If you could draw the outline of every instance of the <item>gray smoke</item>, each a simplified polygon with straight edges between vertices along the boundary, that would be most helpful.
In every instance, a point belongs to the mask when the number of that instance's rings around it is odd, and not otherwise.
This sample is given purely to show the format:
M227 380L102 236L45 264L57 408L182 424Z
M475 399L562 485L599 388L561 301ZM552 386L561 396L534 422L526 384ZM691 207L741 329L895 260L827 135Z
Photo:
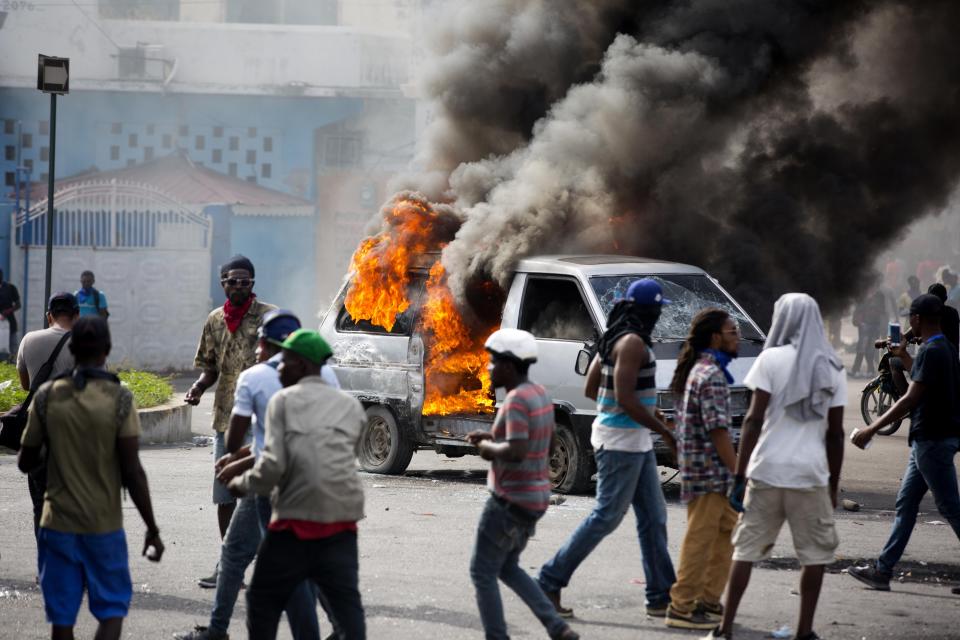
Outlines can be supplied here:
M506 154L528 143L535 123L545 115L552 104L563 97L572 84L588 81L595 76L613 34L626 26L631 14L629 0L605 0L601 2L507 2L455 3L447 6L434 18L435 28L427 29L426 38L434 52L422 83L437 115L429 127L415 163L423 171L400 178L396 183L399 189L413 187L439 199L447 189L449 173L463 163Z
M493 279L506 286L515 263L529 253L590 252L629 253L701 265L720 278L763 321L777 295L785 290L808 290L828 309L841 305L864 284L873 256L896 238L912 220L944 206L960 174L960 86L960 8L954 3L732 0L645 3L640 11L622 3L517 2L472 3L448 22L428 88L439 106L425 149L421 187L452 202L466 220L442 255L454 292L462 296L473 280Z

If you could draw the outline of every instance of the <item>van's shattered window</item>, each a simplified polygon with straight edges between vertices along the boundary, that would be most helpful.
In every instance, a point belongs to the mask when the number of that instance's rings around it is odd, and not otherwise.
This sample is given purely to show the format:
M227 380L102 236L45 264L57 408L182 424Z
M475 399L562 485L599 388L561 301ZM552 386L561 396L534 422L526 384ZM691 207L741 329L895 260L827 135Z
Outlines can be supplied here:
M341 302L341 307L337 322L337 331L344 332L377 333L381 334L407 336L411 334L413 327L419 300L423 293L424 281L416 278L407 289L407 298L412 303L405 311L396 315L395 323L390 331L367 320L354 320Z
M565 340L586 341L595 333L594 324L577 284L572 280L557 278L541 278L531 277L528 281L525 289L519 323L519 328L528 331L538 338Z
M667 275L644 276L656 280L663 289L664 297L672 301L671 305L666 305L651 337L662 340L685 339L693 316L702 309L710 307L718 307L730 313L738 322L744 339L751 340L761 340L762 336L744 314L740 312L728 297L705 275L695 274L671 274ZM630 275L626 276L600 276L589 278L605 315L608 316L616 301L625 297L628 286L642 276Z

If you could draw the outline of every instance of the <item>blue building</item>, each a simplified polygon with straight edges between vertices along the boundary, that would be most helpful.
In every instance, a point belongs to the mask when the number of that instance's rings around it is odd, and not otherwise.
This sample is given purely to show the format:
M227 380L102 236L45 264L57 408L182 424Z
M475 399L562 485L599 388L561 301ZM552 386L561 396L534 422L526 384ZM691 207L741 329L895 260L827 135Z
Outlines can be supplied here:
M170 5L161 16L144 15L139 3L99 2L97 11L82 11L68 3L19 3L0 25L0 215L14 211L19 180L21 218L28 190L35 201L46 189L27 188L27 181L46 185L50 152L49 97L36 91L36 54L41 53L71 58L70 93L58 100L56 178L132 172L140 183L157 184L181 197L180 187L189 190L201 182L214 191L197 200L186 198L212 220L212 262L235 252L244 252L258 263L258 287L264 299L294 307L310 318L324 305L317 281L342 276L344 256L386 195L387 177L410 160L415 134L415 100L408 96L410 39L404 35L329 24L337 12L321 11L306 25L245 23L240 20L263 20L230 4ZM294 200L298 215L276 215L235 198L242 182ZM10 272L9 224L0 224L0 268ZM178 189L168 185L169 174L180 175ZM331 207L330 198L349 205ZM337 254L333 263L320 257Z

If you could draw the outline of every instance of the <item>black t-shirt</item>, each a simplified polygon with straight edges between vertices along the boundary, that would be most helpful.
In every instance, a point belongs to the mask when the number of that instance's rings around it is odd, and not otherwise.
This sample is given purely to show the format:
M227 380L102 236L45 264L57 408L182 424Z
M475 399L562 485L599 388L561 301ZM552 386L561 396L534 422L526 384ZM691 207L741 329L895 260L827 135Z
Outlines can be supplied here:
M12 284L8 282L2 282L0 285L0 311L4 311L10 308L15 304L20 304L20 296L16 287ZM17 328L16 320L13 314L10 314L9 319L11 331L15 331Z
M948 305L944 305L941 317L941 329L945 336L953 345L954 349L954 353L960 357L960 351L957 350L960 348L960 315L956 309Z
M912 422L908 440L940 440L950 437L960 436L960 361L955 348L942 336L934 339L929 339L921 346L915 359L911 373L911 380L924 384L925 390L920 402L911 412Z

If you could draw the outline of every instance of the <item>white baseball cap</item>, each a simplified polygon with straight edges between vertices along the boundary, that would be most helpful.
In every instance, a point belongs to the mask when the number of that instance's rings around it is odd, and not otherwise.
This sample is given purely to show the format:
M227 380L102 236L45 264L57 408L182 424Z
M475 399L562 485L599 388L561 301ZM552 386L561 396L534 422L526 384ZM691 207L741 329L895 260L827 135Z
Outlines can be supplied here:
M485 349L495 355L514 358L524 362L536 362L538 354L537 344L533 335L525 331L507 328L495 331L485 342Z

